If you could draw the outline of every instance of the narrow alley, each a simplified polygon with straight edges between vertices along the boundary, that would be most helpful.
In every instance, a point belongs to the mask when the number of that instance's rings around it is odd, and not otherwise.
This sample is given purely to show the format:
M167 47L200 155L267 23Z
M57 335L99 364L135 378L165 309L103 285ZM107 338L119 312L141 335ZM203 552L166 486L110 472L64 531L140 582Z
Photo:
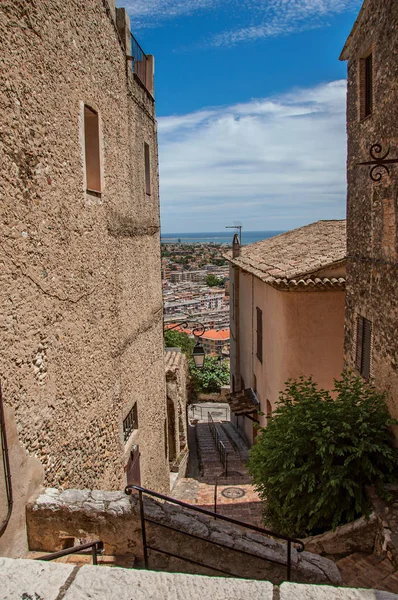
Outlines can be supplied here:
M251 483L251 479L246 466L249 455L249 448L234 425L229 420L228 412L217 404L207 404L205 410L195 412L191 411L191 415L200 418L190 418L188 437L190 449L190 463L187 477L179 480L173 489L171 495L176 498L211 510L216 506L216 511L221 514L253 525L261 525L262 504L258 495ZM226 462L227 474L221 460L209 422L213 418L214 426L226 452L227 458Z

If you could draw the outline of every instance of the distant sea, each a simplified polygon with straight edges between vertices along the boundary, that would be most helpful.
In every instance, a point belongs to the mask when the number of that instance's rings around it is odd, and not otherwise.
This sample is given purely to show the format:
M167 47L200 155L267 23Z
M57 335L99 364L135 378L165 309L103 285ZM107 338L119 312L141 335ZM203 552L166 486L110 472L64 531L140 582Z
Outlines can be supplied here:
M214 244L232 244L234 232L230 230L226 232L209 232L187 233L161 233L161 242L175 244L180 242L183 244L213 243ZM274 236L284 232L282 231L246 231L242 230L242 245L248 245Z

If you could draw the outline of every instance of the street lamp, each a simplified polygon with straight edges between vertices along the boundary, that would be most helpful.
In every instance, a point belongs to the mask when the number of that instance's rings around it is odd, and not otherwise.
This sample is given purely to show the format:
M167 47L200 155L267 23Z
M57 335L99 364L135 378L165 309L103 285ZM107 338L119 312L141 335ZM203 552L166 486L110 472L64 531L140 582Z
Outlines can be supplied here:
M204 334L205 330L205 326L200 323L194 322L195 326L192 330L192 334L195 336L196 342L192 352L192 356L194 361L195 367L198 369L203 369L206 354L203 346L199 338ZM180 327L184 329L189 329L188 321L179 323L175 324L170 327L166 327L165 331L169 331Z

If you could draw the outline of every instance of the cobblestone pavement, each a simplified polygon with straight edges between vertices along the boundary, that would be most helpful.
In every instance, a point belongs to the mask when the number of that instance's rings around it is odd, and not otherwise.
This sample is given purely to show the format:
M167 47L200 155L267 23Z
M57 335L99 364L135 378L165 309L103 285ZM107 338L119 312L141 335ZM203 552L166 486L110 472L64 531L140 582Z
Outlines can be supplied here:
M398 573L394 568L390 561L386 558L382 560L373 555L359 553L355 553L338 561L337 564L345 586L351 587L368 588L378 589L395 593L398 593Z

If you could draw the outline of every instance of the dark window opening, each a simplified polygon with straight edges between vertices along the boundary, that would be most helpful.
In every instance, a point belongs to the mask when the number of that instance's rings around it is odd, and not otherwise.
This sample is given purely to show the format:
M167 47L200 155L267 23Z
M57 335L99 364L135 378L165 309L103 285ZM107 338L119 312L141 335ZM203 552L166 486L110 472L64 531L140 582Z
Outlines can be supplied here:
M372 332L372 322L361 316L358 316L357 321L357 328L356 351L355 365L360 374L366 379L370 378L371 358Z
M360 118L363 119L372 114L373 110L373 56L371 52L367 57L361 59L360 64Z
M256 309L257 317L257 348L256 353L257 357L262 364L263 358L263 334L262 327L263 329L262 322L262 311L261 309L257 307Z
M85 154L86 180L86 187L88 192L94 192L97 194L101 194L101 179L100 156L100 145L99 122L98 113L86 105L84 108L84 132Z
M137 404L134 405L126 417L123 422L123 431L124 443L128 440L133 431L138 428L138 419Z

